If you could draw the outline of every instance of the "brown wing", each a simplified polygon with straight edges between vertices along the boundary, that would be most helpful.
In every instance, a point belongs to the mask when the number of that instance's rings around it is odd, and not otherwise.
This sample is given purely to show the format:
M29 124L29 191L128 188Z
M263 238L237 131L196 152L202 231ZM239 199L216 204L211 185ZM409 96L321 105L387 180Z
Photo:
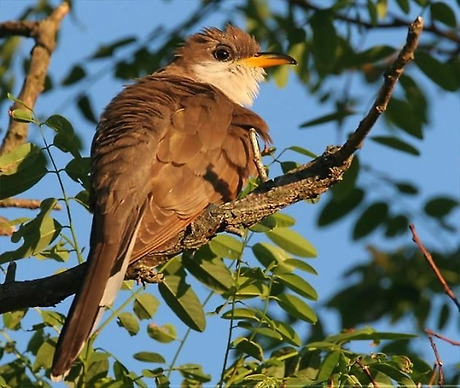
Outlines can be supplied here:
M253 126L257 129L265 141L269 141L267 126L261 118L250 111L235 104L217 90L181 80L180 85L190 88L182 97L171 117L171 125L161 138L152 166L151 191L144 216L130 261L136 260L150 253L175 236L194 220L210 204L219 204L234 199L245 183L249 175L255 175L252 149L250 145L248 129Z
M90 251L86 273L80 289L73 303L59 340L51 373L56 377L65 373L79 354L104 306L111 304L122 282L128 263L150 253L184 229L211 203L217 204L234 199L250 174L254 174L255 170L247 129L254 126L264 139L268 141L267 127L263 120L248 110L236 105L221 93L208 85L198 84L182 78L150 76L127 88L109 104L101 120L92 147L92 205L94 212Z

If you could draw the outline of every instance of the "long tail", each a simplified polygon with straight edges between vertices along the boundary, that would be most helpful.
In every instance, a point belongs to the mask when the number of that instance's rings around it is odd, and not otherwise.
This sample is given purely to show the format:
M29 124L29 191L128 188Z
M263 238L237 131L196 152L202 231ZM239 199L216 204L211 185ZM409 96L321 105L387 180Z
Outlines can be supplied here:
M122 284L129 262L140 224L139 220L126 246L120 253L120 243L98 243L91 247L83 280L79 290L74 299L59 338L54 356L51 377L52 381L59 381L66 375L87 341L92 331L98 324L106 307L112 304Z

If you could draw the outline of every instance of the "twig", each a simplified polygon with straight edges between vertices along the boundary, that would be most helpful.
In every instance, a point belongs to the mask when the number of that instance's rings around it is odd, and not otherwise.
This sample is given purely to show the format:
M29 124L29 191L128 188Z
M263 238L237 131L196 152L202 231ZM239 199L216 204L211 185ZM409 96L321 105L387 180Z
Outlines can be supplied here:
M443 287L445 292L450 298L454 303L459 311L460 313L460 302L442 275L431 255L426 249L423 244L420 240L416 232L414 224L410 224L409 228L412 234L413 240L417 245L419 249L432 269L439 281Z
M15 207L13 208L34 209L39 209L42 201L41 200L29 199L11 198L7 198L9 199L1 200L0 203L0 208L8 208ZM53 208L55 210L62 210L62 206L60 204L56 204Z
M443 367L443 363L437 350L437 348L432 336L431 335L427 333L428 335L429 340L435 356L436 361L435 368L437 365L439 371L438 384L440 386L442 386L444 381Z
M453 340L442 335L438 333L426 328L425 331L427 334L438 338L447 342L452 345L456 346L460 346L460 342L458 341Z
M29 69L20 93L17 97L29 107L33 108L38 97L43 90L46 76L52 53L56 45L56 34L63 19L69 11L69 5L67 1L63 1L60 5L55 8L48 18L38 22L8 22L0 24L0 37L5 36L11 36L15 34L34 38L36 43L31 53L30 64ZM0 149L0 154L6 153L17 146L25 142L27 135L27 123L19 122L10 118L9 127ZM21 108L15 101L10 110Z
M261 158L261 154L257 138L257 133L255 129L254 128L250 128L249 133L253 154L254 155L253 160L256 166L256 168L258 172L259 178L261 182L265 182L269 180L268 179L267 173L264 166Z
M387 29L404 27L408 25L409 21L393 16L389 22L381 22L377 24L359 18L355 18L336 12L332 15L335 20L339 20L365 28L369 30L374 29ZM455 43L460 43L460 37L455 33L455 29L448 31L441 31L433 22L429 25L425 26L424 30L447 39ZM305 10L321 11L325 9L304 0L290 0L291 3Z
M406 43L399 53L396 59L384 74L384 82L373 105L356 130L339 152L338 156L345 160L352 154L363 146L364 140L381 114L385 111L389 102L396 83L402 74L405 66L409 64L414 58L414 52L417 47L420 36L423 30L423 19L418 17L410 24Z
M355 362L358 366L359 365L362 370L366 375L369 379L374 388L378 388L378 384L377 383L372 376L369 370L368 366L362 364L359 359L356 359Z

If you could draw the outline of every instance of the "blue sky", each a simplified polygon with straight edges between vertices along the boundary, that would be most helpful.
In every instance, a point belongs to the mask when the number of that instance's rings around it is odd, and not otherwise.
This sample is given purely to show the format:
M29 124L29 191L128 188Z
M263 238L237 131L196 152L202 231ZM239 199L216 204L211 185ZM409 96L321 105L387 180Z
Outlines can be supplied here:
M75 62L84 62L102 43L115 41L117 37L132 35L143 38L159 23L170 29L197 7L197 1L133 1L75 1L72 15L64 20L58 49L53 56L50 71L56 81L61 81ZM361 160L395 179L410 180L421 186L422 200L438 194L449 194L458 199L459 194L460 130L460 110L458 96L448 93L425 82L420 86L428 92L432 106L429 125L423 141L410 140L422 151L419 158L393 151L372 142L367 142L359 154ZM332 333L340 328L335 315L324 310L321 303L343 286L342 272L368 256L366 246L371 244L383 249L389 249L411 242L409 233L390 242L374 234L357 244L350 241L352 220L348 218L328 228L318 229L315 224L321 205L300 203L288 209L287 213L294 215L298 221L296 229L315 245L320 256L311 262L320 274L307 279L319 292L320 302L312 304L326 319L325 328ZM292 73L286 88L278 89L272 80L262 85L260 95L252 108L269 123L274 143L279 149L293 145L299 145L319 154L329 145L342 143L333 126L325 125L307 130L299 130L300 123L330 112L331 107L318 105ZM227 323L211 316L205 334L193 333L178 363L194 362L204 364L206 373L212 373L215 381L220 371L227 332ZM88 154L94 126L83 119L70 104L63 103L77 92L72 87L41 96L35 110L42 118L57 112L65 115L84 138L86 148L84 154ZM130 338L124 330L113 324L96 343L117 354L127 347L129 355L139 350L155 351L168 355L175 351L176 346L166 346L144 338ZM113 80L108 73L85 86L90 90L97 115L121 89L123 83ZM345 124L346 132L352 131L370 106L377 91L371 91L356 77L352 81L355 94L359 96L358 114L349 118ZM443 249L458 246L458 236L438 236L435 225L416 225L421 237L429 249ZM404 43L406 32L404 28L377 33L370 33L364 45L371 45L378 42L400 47ZM14 19L30 1L1 0L0 5L0 20ZM32 265L25 261L19 265L18 275L22 280L48 275L51 267ZM75 219L81 244L86 244L90 219L88 214L77 212ZM159 324L174 322L180 334L185 332L184 325L176 321L169 310L163 306L153 321ZM439 342L439 349L445 363L458 360L458 350ZM38 198L61 195L50 191L53 183L42 182L31 194ZM206 26L220 26L227 18L236 16L222 12L206 19ZM420 339L417 345L431 360L432 356L427 339ZM377 135L388 134L381 119L372 132ZM391 328L385 321L376 326L386 330L404 330L404 323ZM6 109L0 112L0 127L4 129L7 125ZM103 71L104 65L96 63L89 67L92 74ZM444 334L458 337L458 328L450 327ZM22 47L25 56L29 51L32 43L24 41ZM221 303L217 296L210 304L209 311ZM459 211L449 219L458 227ZM401 203L396 206L408 206L417 209L417 203ZM159 297L155 286L149 286L148 291ZM139 370L147 365L133 362L133 367ZM39 142L39 136L31 130L31 139ZM6 249L9 245L3 238L0 243ZM282 2L274 1L275 7L282 7ZM240 27L244 27L244 21L238 17ZM66 311L69 301L65 301L63 311ZM413 65L409 71L419 73ZM302 163L297 155L291 157ZM127 55L121 50L117 56ZM199 291L202 298L207 292ZM307 326L298 332L309 330ZM39 320L36 315L31 322Z

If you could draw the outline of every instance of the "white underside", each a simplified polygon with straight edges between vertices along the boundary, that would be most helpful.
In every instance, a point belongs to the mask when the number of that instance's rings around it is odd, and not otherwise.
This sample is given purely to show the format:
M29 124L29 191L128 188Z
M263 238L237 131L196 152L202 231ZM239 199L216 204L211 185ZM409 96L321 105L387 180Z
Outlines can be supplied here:
M202 82L211 84L219 89L233 101L240 105L250 106L258 93L259 85L264 79L265 72L263 68L245 66L235 62L231 63L227 62L213 62L209 61L200 63L193 65L193 70L198 80Z

